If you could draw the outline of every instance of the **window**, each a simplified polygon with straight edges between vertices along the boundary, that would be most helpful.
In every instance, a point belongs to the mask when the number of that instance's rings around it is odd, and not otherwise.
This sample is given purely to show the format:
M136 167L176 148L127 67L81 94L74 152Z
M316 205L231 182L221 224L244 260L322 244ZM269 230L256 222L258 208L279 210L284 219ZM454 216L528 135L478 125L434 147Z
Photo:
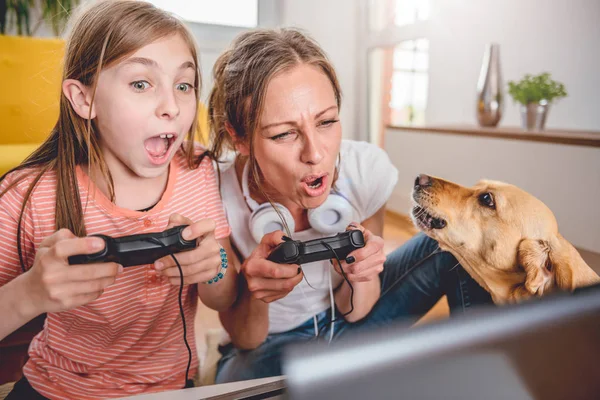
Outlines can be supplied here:
M425 125L425 112L427 104L428 82L428 39L416 39L402 42L393 49L393 70L391 78L391 97L389 105L391 125Z
M369 3L369 26L372 31L379 31L387 29L391 27L400 27L410 25L420 21L424 21L429 19L430 9L430 0L371 0Z
M425 124L429 84L429 44L427 24L430 14L430 0L365 0L368 24L365 24L365 37L363 50L367 56L367 70L365 87L367 91L366 124L363 118L361 122L367 126L370 142L382 145L386 126L391 125L413 126Z
M187 21L206 24L253 28L258 26L258 0L195 0L191 1L187 0L150 0L154 5L177 15Z
M409 25L419 21L426 21L429 17L429 0L395 0L395 12L394 25L399 26Z

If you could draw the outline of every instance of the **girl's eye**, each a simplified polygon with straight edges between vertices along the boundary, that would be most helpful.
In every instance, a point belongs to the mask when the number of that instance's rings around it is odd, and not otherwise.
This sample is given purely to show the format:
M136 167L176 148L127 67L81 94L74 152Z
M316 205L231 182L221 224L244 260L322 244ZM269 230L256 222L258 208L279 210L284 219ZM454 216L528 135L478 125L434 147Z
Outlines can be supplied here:
M133 88L135 90L140 92L145 90L149 88L150 86L150 84L146 81L135 81L130 84Z
M177 90L184 92L188 92L193 90L194 88L194 86L188 83L182 83L177 85Z

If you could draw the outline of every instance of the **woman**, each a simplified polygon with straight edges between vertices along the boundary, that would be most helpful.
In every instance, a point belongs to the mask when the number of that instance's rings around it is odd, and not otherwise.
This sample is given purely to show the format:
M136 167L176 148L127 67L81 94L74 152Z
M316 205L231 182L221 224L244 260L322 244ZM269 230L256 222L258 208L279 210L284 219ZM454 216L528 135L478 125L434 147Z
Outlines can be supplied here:
M418 319L443 295L447 293L452 310L469 307L473 302L489 301L489 297L460 267L452 255L440 251L436 242L420 234L385 258L382 235L385 204L397 182L397 172L382 149L370 144L343 140L339 117L341 94L335 71L319 45L297 30L252 30L240 35L229 50L220 56L214 68L214 87L210 97L209 112L213 129L212 157L220 161L227 150L235 149L235 159L231 166L222 168L220 179L221 191L232 232L232 242L240 255L243 292L231 309L219 314L232 342L221 349L223 356L218 365L217 382L251 379L281 374L281 351L284 346L292 342L338 338L347 332L383 325L402 319ZM303 266L272 263L266 259L272 249L288 237L302 241L330 236L347 228L362 230L367 244L331 268L329 260Z

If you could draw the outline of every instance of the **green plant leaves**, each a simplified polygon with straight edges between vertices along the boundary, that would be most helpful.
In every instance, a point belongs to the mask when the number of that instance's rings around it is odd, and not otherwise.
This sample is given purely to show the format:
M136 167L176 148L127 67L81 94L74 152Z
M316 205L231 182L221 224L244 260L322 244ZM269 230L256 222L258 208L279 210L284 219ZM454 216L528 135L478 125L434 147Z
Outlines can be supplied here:
M530 103L538 103L543 100L545 100L550 103L555 99L568 96L563 84L559 82L552 80L550 73L546 72L535 76L527 73L520 82L508 81L508 92L513 97L514 101L526 105Z
M0 33L5 34L7 29L14 25L18 35L24 35L31 36L36 30L42 22L46 22L51 28L55 36L59 36L65 28L71 10L79 4L80 0L0 0ZM36 7L40 7L41 13L41 18L32 29L30 21L30 11Z
M16 24L17 34L20 35L31 35L29 15L29 10L30 6L34 5L34 0L6 0L6 25L13 23Z
M42 10L42 17L52 28L53 33L57 36L61 34L65 27L71 10L79 3L79 0L41 0Z

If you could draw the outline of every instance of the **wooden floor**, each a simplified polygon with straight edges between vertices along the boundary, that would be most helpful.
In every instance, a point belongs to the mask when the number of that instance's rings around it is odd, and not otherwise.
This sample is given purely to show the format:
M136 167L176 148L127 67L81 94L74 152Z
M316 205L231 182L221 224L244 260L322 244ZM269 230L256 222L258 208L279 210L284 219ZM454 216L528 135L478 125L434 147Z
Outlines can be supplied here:
M413 236L417 231L408 218L394 213L388 212L386 215L383 234L384 244L384 250L386 254L391 252ZM207 332L221 327L217 313L201 304L199 304L195 325L198 349L198 353L202 354L205 347L205 337ZM418 323L421 324L438 319L447 317L449 312L447 302L444 296Z

